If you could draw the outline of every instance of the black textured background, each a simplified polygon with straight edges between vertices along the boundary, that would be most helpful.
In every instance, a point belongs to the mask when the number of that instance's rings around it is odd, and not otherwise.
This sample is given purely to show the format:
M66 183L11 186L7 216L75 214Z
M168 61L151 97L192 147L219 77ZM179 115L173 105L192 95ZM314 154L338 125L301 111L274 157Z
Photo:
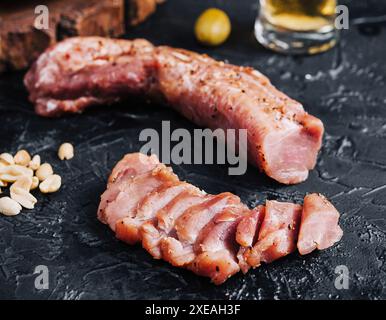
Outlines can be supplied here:
M35 115L32 106L27 100L21 73L0 75L0 151L16 152L20 147L39 154L63 177L63 186L59 193L45 196L35 192L39 201L34 210L25 210L16 217L0 216L0 298L66 299L123 298L208 299L326 299L354 298L369 299L386 298L386 62L385 1L350 1L351 28L343 33L339 46L325 54L309 57L289 57L272 53L259 46L253 38L253 26L258 1L229 1L167 0L150 20L131 31L129 38L144 37L157 44L166 44L208 53L216 58L225 59L236 64L253 66L267 75L277 87L304 104L306 110L322 119L327 130L317 166L305 183L295 186L279 185L250 167L244 177L228 177L226 166L174 166L178 176L211 192L233 191L251 206L269 199L300 201L307 192L322 192L330 198L341 213L341 224L345 232L342 241L331 249L301 257L297 253L244 275L239 274L217 288L206 279L153 259L140 247L130 247L116 240L108 228L96 220L96 208L109 171L122 154L139 150L138 133L145 128L160 128L160 120L170 120L174 128L184 127L193 130L194 126L173 111L161 106L144 104L133 99L119 106L93 108L81 115L46 120ZM218 49L204 49L196 43L192 34L193 23L198 14L210 4L224 8L231 17L233 30L229 41ZM49 290L35 290L33 272L36 265L47 265L50 272ZM339 290L334 288L335 268L339 265L346 265L350 272L349 290ZM62 162L57 159L56 150L63 141L70 141L76 146L76 156L72 161Z

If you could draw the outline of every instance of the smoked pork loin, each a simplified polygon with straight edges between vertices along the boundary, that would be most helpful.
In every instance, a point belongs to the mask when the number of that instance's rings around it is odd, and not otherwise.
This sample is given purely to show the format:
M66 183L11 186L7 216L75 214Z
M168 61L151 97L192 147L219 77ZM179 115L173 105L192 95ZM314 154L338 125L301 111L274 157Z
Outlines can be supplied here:
M130 153L117 163L110 176L106 191L102 194L97 217L115 232L116 237L130 244L140 243L155 259L163 259L174 266L187 268L199 275L208 277L216 284L220 284L241 270L245 273L251 268L257 267L264 263L269 263L293 252L298 248L300 254L306 254L316 249L326 249L341 239L343 233L338 224L339 213L327 199L318 194L306 195L303 205L267 200L264 206L260 205L250 210L236 195L226 192L215 195L208 194L188 183L180 181L170 168L159 162L156 156L148 156L138 153Z
M90 105L108 105L124 99L131 95L138 95L164 102L198 125L215 129L247 129L247 149L249 162L257 166L269 176L282 183L293 184L306 180L309 170L314 168L318 152L320 148L324 129L321 120L305 112L301 104L276 89L264 75L251 68L232 65L190 51L163 46L157 47L145 40L123 40L94 37L73 37L65 40L47 49L37 60L25 76L25 84L29 92L29 99L34 104L37 113L44 116L55 116L70 112L80 112Z

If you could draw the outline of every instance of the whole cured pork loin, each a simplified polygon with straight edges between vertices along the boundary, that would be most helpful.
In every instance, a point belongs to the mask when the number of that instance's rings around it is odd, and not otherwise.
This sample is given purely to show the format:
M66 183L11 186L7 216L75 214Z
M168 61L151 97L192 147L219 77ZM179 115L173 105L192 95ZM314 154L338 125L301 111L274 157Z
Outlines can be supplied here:
M109 179L106 191L102 194L97 217L115 232L117 238L130 244L140 243L155 259L163 259L175 266L188 268L197 274L208 277L216 284L221 284L241 269L245 274L250 268L258 267L263 263L269 263L293 252L298 248L300 254L305 254L317 249L325 249L339 241L343 233L338 225L339 213L327 199L317 194L307 195L302 205L267 200L265 206L259 206L251 210L241 203L239 197L227 192L216 195L207 194L190 184L179 180L172 170L159 162L156 156L148 156L138 153L127 154L115 167Z
M93 37L78 37L65 40L49 48L38 59L25 76L25 84L29 92L29 100L35 104L36 112L44 116L55 116L68 112L79 112L91 105L110 104L126 98L133 94L164 101L196 124L214 129L218 128L247 129L249 161L277 181L287 184L299 183L307 178L309 172L315 165L317 154L320 148L324 128L321 121L305 112L301 104L291 99L276 89L265 76L252 68L230 65L190 51L162 46L156 47L145 40L122 40Z

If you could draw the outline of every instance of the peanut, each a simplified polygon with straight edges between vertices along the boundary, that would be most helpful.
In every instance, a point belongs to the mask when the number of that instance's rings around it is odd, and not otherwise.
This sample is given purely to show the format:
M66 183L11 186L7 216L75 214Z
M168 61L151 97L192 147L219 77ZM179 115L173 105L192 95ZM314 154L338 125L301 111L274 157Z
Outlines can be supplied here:
M28 209L33 209L35 204L36 204L37 200L29 191L20 187L14 187L12 186L10 191L10 195L12 199L18 202L19 204Z
M4 197L0 198L0 213L1 213L8 216L13 216L19 214L22 208L19 203L18 203L14 200L8 197Z
M72 144L68 143L63 143L59 148L58 152L58 156L60 159L61 160L68 160L74 157L74 148Z
M33 177L32 178L32 182L30 190L32 190L36 189L39 185L39 179L35 176Z
M41 163L41 159L39 155L35 155L29 163L29 168L30 168L35 171L40 167Z
M31 157L29 153L25 150L19 150L14 157L14 160L16 164L24 166L27 166L31 160Z
M12 190L16 188L20 188L28 191L31 189L32 181L32 177L30 176L21 176L11 185L10 190L12 193Z
M42 193L52 193L58 191L61 185L61 177L58 175L54 174L49 176L44 180L44 181L40 183L39 188Z
M23 166L18 165L14 164L15 165L9 165L4 167L0 167L0 180L7 182L14 182L21 176L28 176L32 177L34 172L30 169Z
M14 160L13 156L11 154L7 153L4 153L0 154L0 162L6 165L13 165L15 163Z
M35 174L39 181L43 181L49 176L53 174L53 170L51 165L48 163L43 163L37 170Z

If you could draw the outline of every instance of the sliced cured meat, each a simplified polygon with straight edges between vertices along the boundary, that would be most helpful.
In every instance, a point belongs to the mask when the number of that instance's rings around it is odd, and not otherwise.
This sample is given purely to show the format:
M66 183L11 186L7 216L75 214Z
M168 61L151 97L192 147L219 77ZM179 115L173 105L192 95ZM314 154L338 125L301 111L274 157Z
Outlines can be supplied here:
M147 198L143 200L140 206L138 207L136 215L136 219L140 220L144 220L152 218L156 215L159 210L160 210L176 197L183 192L188 191L194 191L197 189L193 185L183 182L178 181L176 182L173 181L171 184L164 184L162 189L155 191L151 194L149 194Z
M141 175L135 177L127 184L123 190L119 192L115 200L109 203L106 207L105 211L106 221L112 230L115 230L115 226L118 221L124 218L135 218L137 207L148 195L150 193L156 190L166 183L178 182L177 176L172 173L171 170L162 164L160 164L154 169ZM128 222L126 219L124 225Z
M108 184L107 188L101 196L101 200L98 209L98 217L100 221L106 224L107 223L106 218L106 207L115 200L120 192L125 189L129 187L133 178L132 170L128 169L127 173L121 173L121 179L117 180L113 183Z
M159 201L159 195L164 194L166 198L170 198L175 192L175 187L181 182L176 181L174 176L169 181L167 174L160 179L153 177L153 181L149 181L145 179L141 180L138 184L137 189L127 190L118 195L117 200L107 207L106 211L110 218L115 219L115 224L119 229L117 233L117 237L132 244L141 241L142 237L140 230L142 225L146 222L153 219L158 205L162 205L162 201L157 202L157 198ZM121 210L125 201L129 203L129 208L124 211ZM115 211L115 215L108 212L116 209L118 205L120 211ZM120 218L116 218L118 212ZM152 192L148 190L152 188ZM126 200L130 197L130 201ZM110 223L114 223L113 219ZM123 194L122 198L119 197ZM168 199L163 199L164 201Z
M160 242L163 237L163 236L160 232L155 226L153 221L147 221L143 223L142 223L140 227L139 228L139 236L141 239L143 248L149 252L155 259L160 259L162 258L162 254L160 246Z
M257 242L247 254L247 261L250 266L255 267L259 266L262 262L269 263L291 253L296 249L296 245L300 221L301 217L302 207L299 205L274 201L267 201L266 203L264 219L261 226Z
M322 250L332 246L341 239L343 232L338 223L340 215L334 206L323 196L319 194L309 194L304 199L303 210L297 246L299 253L303 255L311 252L316 249Z
M166 206L157 213L158 228L168 235L173 231L175 224L176 220L189 208L199 204L207 200L203 193L198 190L190 190L181 194L174 199Z
M108 180L109 184L114 182L123 174L127 175L127 174L133 178L138 175L144 173L153 169L160 163L158 159L155 155L148 156L141 153L130 153L132 154L127 154L116 164L111 173Z
M185 266L194 261L196 256L193 250L193 246L189 245L190 246L184 246L181 242L176 239L172 237L164 237L160 242L160 246L162 254L163 259L168 262L174 266L181 267Z
M160 238L161 234L154 225L155 221L153 221L156 216L157 212L182 193L191 191L192 192L196 191L196 188L190 184L182 182L179 182L173 185L163 185L162 189L155 191L146 198L138 208L135 218L133 219L139 228L140 236L142 240L142 244L145 249L156 258L161 258L161 252L158 246L158 242ZM143 221L147 221L145 225Z
M255 208L242 218L237 227L236 237L236 241L240 246L237 256L239 265L243 273L246 273L250 268L250 266L246 260L249 251L253 245L257 240L258 235L263 219L264 219L265 207L260 205Z
M241 246L248 247L252 246L256 242L259 230L262 222L264 218L265 206L259 205L242 218L240 222L237 227L236 240Z
M249 213L249 209L242 204L237 206L226 207L219 213L207 224L201 230L198 238L195 243L195 252L216 251L227 249L231 251L238 247L236 243L236 231L241 219Z
M155 158L146 160L140 165L136 166L134 162L142 156L126 156L116 167L108 184L109 194L103 196L101 202L106 203L102 221L107 222L118 238L130 244L141 242L143 247L155 258L161 258L175 266L184 267L200 275L208 277L216 284L221 284L241 269L245 273L252 267L256 267L263 263L269 263L294 251L297 245L301 254L329 247L341 238L342 232L338 225L339 212L321 195L313 194L306 196L303 207L297 204L273 201L267 201L265 206L259 206L251 210L241 203L237 196L226 192L216 195L210 195L187 183L179 181L175 174Z
M196 273L196 274L210 278L214 284L218 285L223 283L230 277L239 271L240 269L238 265L233 258L232 258L227 250L219 250L221 251L209 252L204 252L198 255L195 259L192 265L189 266L189 269Z
M156 227L152 224L147 224L143 230L143 245L154 257L159 258L162 256L167 261L176 265L183 265L194 258L191 247L189 248L183 248L183 245L179 241L175 239L176 233L174 226L176 221L185 211L194 206L207 201L205 194L197 189L186 190L169 202L170 203L157 212ZM171 249L173 248L177 248L177 250Z
M190 51L168 47L155 47L145 40L123 40L94 37L74 37L63 41L47 49L37 60L26 75L24 81L37 113L44 116L53 116L68 112L79 112L91 105L110 104L124 99L133 94L139 95L165 102L196 124L214 129L248 129L247 141L249 161L277 181L287 184L299 183L307 178L309 170L313 169L321 143L324 129L321 121L305 112L301 104L277 90L263 74L251 68L230 65Z
M119 161L114 168L108 180L108 185L106 191L102 194L100 204L98 208L98 218L104 223L106 223L105 216L105 209L108 203L109 203L116 199L118 193L126 188L128 188L131 181L136 176L152 170L160 163L157 157L153 155L149 156L139 153L132 153L124 156L124 158Z
M184 214L178 218L175 226L178 238L180 241L191 244L194 244L202 228L206 226L212 219L216 214L222 211L226 207L239 204L241 200L236 196L230 193L225 192L218 195L209 197L207 201L193 207L184 212Z
M245 274L246 274L251 267L248 263L248 260L247 262L249 252L251 249L251 247L248 247L240 246L239 250L237 254L238 263L241 271Z
M236 256L238 246L235 239L237 226L242 218L250 213L247 207L241 206L228 207L216 215L202 230L195 244L194 249L197 256L188 268L198 274L210 277L215 284L221 284L234 274L240 270Z
M176 234L172 240L170 236L163 240L161 245L162 253L166 260L175 265L180 265L182 260L184 264L192 263L194 256L194 245L202 229L220 212L226 207L238 204L240 203L240 199L232 194L230 193L224 193L214 196L205 196L206 200L187 209L177 218L174 226ZM174 250L173 248L177 248L179 250ZM185 259L181 259L182 256Z

